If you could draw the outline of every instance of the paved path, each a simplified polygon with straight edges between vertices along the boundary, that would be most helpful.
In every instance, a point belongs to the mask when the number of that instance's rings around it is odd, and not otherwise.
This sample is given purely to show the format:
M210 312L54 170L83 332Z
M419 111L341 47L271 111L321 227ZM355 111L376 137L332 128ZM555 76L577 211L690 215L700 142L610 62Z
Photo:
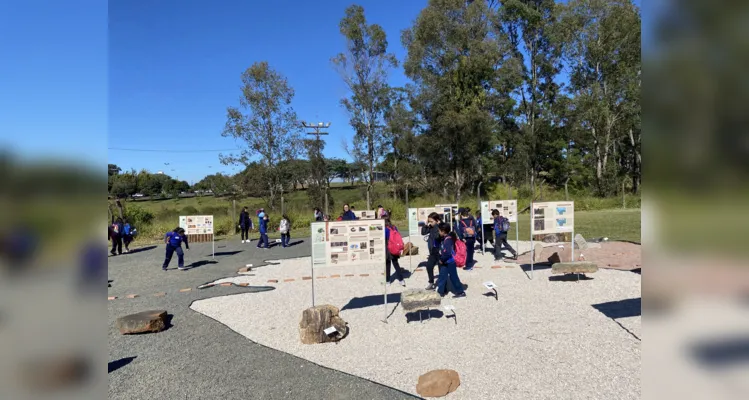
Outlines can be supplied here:
M242 244L236 240L216 242L216 258L211 260L211 244L195 243L186 252L186 266L194 266L185 272L176 269L176 254L168 271L161 271L165 246L146 246L142 250L109 258L108 268L111 285L109 296L118 298L108 301L109 321L109 399L116 399L263 399L402 399L414 397L397 390L356 377L321 367L299 358L258 345L217 322L188 308L194 300L247 292L245 288L219 286L198 290L197 286L224 277L235 276L238 269L248 264L263 268L274 268L263 260L309 256L310 250L307 240L292 240L295 245L289 248L274 247L269 250L255 249L256 242ZM115 327L116 317L150 309L166 309L173 317L170 329L156 334L122 336ZM136 298L126 298L130 294L138 294Z

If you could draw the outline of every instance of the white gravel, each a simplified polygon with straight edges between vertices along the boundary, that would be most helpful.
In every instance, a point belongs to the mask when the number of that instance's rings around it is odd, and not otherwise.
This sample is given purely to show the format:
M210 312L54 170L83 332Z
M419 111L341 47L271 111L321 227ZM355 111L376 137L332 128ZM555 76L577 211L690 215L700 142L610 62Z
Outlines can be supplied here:
M267 279L278 279L277 289L269 292L243 294L206 299L193 303L192 309L221 322L252 341L311 361L324 366L368 379L414 394L419 376L433 369L455 369L460 375L462 384L457 391L449 395L449 399L588 398L640 399L641 318L638 314L613 320L592 306L601 303L640 298L640 274L605 269L589 276L595 279L579 282L549 281L550 269L536 270L533 281L519 267L492 269L492 255L476 252L479 269L460 273L461 280L469 285L467 298L457 299L446 296L442 303L456 306L457 321L443 317L408 323L401 307L396 308L386 324L382 322L386 312L383 306L383 266L318 268L314 274L328 277L315 280L316 304L332 304L342 309L340 316L349 323L350 335L338 344L304 345L299 342L298 324L303 310L311 306L311 281L300 278L310 275L310 258L280 260L280 265L258 268L253 276L241 276L219 280L268 286ZM427 282L426 273L420 270L407 280L408 287L424 288ZM482 283L490 279L498 286L499 301L487 296ZM367 298L359 308L343 309L354 298ZM413 257L413 268L426 259L424 254ZM398 293L405 289L394 283L387 291ZM530 242L521 242L521 250L528 251ZM408 268L409 258L403 257L400 265ZM331 274L341 274L340 278L330 279ZM282 282L293 277L295 282ZM391 303L386 313L394 310Z

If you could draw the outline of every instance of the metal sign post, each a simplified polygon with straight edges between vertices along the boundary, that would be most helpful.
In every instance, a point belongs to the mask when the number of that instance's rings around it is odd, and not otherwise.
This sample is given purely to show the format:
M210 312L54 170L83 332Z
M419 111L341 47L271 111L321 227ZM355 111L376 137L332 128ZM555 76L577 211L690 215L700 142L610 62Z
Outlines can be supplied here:
M388 282L385 282L384 285L385 288L384 293L384 317L383 322L387 324L388 323L387 318L388 320L388 309L387 305L388 303L387 299L388 289L387 291L388 286ZM385 264L386 269L387 268L387 264Z
M533 217L534 217L533 213L534 211L533 202L531 202L530 205L530 235L531 253L530 251L531 257L531 273L530 278L533 279L534 261L536 255L535 254L535 249L533 241L534 222Z

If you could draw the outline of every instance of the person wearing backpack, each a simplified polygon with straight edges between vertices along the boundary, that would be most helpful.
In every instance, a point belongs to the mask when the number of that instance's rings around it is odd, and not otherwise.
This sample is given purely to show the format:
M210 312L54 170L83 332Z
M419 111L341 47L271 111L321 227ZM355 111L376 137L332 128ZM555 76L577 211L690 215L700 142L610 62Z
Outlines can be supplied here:
M269 247L268 241L267 230L269 219L268 215L267 215L262 208L258 215L259 225L259 232L260 236L258 241L257 248L261 248L268 249Z
M508 219L503 217L498 210L494 209L492 212L492 216L494 220L494 229L496 237L494 247L494 255L495 261L501 261L503 258L502 251L503 247L510 251L514 259L517 259L517 253L510 245L507 241L507 232L510 228L510 223Z
M238 224L241 232L241 243L250 243L249 235L249 231L252 227L252 221L247 207L244 207L242 211L240 212Z
M458 247L462 243L458 238L456 233L452 231L450 224L441 222L438 228L440 236L443 238L440 248L439 263L439 274L437 284L437 292L442 296L446 296L446 288L447 280L450 279L454 294L453 298L460 298L466 296L463 285L458 276L457 269L461 261L466 261L459 256L465 256Z
M438 287L435 284L434 268L437 264L439 260L439 255L442 238L439 233L438 226L441 221L441 215L435 212L433 212L428 215L426 223L420 222L421 228L421 234L425 236L429 235L426 239L429 253L426 266L429 284L425 289L428 290L434 290Z
M111 232L112 248L110 253L113 256L122 254L122 250L124 230L122 218L117 218L117 220L112 223L111 228Z
M397 279L401 286L406 286L404 279L404 270L400 267L399 262L400 255L403 249L403 240L397 228L390 222L389 214L385 213L383 216L385 223L385 242L387 251L386 252L386 284L391 284L391 263L395 268L395 278Z
M479 226L475 219L470 214L470 208L460 208L459 213L461 217L459 221L458 229L457 233L459 238L465 243L466 249L466 261L464 271L470 271L473 269L474 261L474 255L477 232Z
M280 222L279 226L279 230L281 234L281 240L283 248L289 247L290 233L291 222L286 214L284 214Z

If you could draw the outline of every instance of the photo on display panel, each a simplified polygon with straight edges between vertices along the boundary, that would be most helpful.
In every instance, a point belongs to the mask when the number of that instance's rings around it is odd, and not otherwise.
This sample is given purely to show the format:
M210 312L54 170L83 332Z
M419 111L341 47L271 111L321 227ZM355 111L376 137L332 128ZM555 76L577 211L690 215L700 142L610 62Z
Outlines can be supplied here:
M534 208L534 218L543 218L545 214L545 209L543 208Z
M541 219L536 219L538 220L534 220L534 231L541 231L545 230L545 220Z

